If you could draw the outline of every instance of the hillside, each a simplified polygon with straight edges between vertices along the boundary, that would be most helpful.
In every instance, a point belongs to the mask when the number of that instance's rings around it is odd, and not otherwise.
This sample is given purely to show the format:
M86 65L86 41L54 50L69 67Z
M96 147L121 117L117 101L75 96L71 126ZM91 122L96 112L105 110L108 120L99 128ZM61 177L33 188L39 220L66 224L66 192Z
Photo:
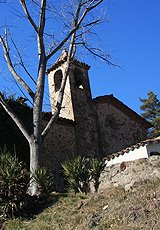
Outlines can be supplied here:
M119 165L111 166L110 168L106 168L104 173L101 178L101 182L100 189L98 194L89 193L87 196L80 194L74 195L73 193L67 194L62 194L52 193L43 210L37 204L37 207L33 207L38 214L29 219L24 219L8 220L3 223L2 229L34 229L38 230L43 229L53 229L58 230L62 229L71 230L86 230L90 229L97 230L104 230L108 229L117 230L131 230L129 229L136 230L142 229L149 230L151 229L156 230L160 229L160 157L154 156L148 159L142 159Z

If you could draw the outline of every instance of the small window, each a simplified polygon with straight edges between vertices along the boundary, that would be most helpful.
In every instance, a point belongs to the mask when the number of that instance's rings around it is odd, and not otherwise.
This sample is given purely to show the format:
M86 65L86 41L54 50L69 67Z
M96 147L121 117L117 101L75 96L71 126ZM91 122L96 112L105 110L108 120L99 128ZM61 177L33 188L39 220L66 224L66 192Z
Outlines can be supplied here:
M54 74L54 82L55 92L59 91L59 89L60 89L63 76L62 72L63 71L59 70Z

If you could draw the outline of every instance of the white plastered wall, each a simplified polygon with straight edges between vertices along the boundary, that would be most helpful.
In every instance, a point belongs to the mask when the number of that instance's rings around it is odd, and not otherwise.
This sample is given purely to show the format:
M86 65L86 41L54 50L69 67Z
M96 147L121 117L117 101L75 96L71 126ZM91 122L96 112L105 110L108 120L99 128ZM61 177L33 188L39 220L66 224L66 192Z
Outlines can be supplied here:
M116 158L109 160L111 161L106 161L107 166L108 166L119 163L129 161L131 161L142 158L148 158L149 156L148 157L147 147L145 146L141 146L139 149L135 148L132 152L131 149L128 153L124 153L124 155L119 155L118 157L114 157Z
M115 155L115 158L110 160L111 161L106 161L107 166L108 166L119 163L129 161L131 161L142 158L146 158L150 157L150 153L155 152L159 153L160 155L160 143L152 142L154 143L150 143L144 146L140 146L138 149L136 148L132 151L131 149L128 153L124 153L124 155L119 155L117 158Z

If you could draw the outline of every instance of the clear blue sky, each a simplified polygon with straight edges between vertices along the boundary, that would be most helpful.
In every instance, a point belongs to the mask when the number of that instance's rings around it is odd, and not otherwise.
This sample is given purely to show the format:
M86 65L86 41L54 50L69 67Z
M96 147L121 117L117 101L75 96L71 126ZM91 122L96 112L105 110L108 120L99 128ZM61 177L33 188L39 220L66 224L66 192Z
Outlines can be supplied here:
M115 0L110 6L109 13L111 18L109 23L105 25L106 43L108 42L110 47L114 50L113 54L119 65L123 66L125 73L121 70L117 68L111 68L111 69L104 64L99 64L99 68L92 66L89 73L93 97L99 96L107 94L112 94L121 101L139 114L140 110L139 108L142 103L139 100L139 96L142 98L146 98L150 88L157 95L160 101L160 0Z
M160 19L160 0L111 0L109 5L107 2L107 12L110 16L110 22L100 26L96 30L99 35L105 38L105 43L109 49L113 51L112 55L118 65L123 66L123 71L118 68L109 67L101 61L97 61L98 68L90 57L89 57L84 61L91 66L89 72L92 94L93 98L99 96L112 94L121 101L140 115L140 110L139 108L141 104L139 100L139 96L142 98L146 98L150 88L160 99ZM5 5L0 5L0 27L1 27L4 22L4 15L6 15L7 20L13 21ZM2 76L0 78L0 88L3 89L2 85L4 84ZM18 10L21 6L15 0ZM7 81L7 87L12 82ZM1 72L4 67L0 67ZM3 63L2 57L0 62ZM3 28L0 29L1 34ZM103 3L106 4L107 0Z
M157 95L160 101L160 0L114 0L112 5L110 3L109 13L111 18L109 23L105 25L106 43L108 42L112 50L114 50L113 55L118 62L119 65L123 66L125 73L121 70L117 68L111 68L111 69L104 64L100 64L98 68L92 66L89 73L93 97L99 96L107 94L112 94L121 101L139 114L140 110L139 108L142 103L139 100L139 96L142 98L146 98L150 88ZM88 63L92 65L92 62Z

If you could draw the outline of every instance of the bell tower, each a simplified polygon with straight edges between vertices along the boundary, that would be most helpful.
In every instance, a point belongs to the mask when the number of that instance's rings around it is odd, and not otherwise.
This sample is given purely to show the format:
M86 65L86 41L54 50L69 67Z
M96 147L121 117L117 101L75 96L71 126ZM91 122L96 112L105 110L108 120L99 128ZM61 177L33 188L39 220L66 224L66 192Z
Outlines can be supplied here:
M75 121L75 129L77 146L78 150L78 154L88 157L93 157L97 156L98 152L97 135L97 117L94 105L92 100L89 80L88 75L88 71L90 67L84 63L80 62L75 59L72 59L66 84L60 117L61 117ZM50 96L52 114L54 111L63 75L66 65L67 52L63 51L60 57L56 62L51 68L47 70L48 76Z
M50 97L51 107L51 111L53 114L55 110L55 106L57 102L59 92L61 85L62 80L66 65L67 52L64 50L59 58L54 65L47 70L49 86ZM67 77L67 79L64 94L62 105L62 108L59 116L64 118L69 119L74 121L75 120L73 111L73 107L72 100L71 91L70 76Z

